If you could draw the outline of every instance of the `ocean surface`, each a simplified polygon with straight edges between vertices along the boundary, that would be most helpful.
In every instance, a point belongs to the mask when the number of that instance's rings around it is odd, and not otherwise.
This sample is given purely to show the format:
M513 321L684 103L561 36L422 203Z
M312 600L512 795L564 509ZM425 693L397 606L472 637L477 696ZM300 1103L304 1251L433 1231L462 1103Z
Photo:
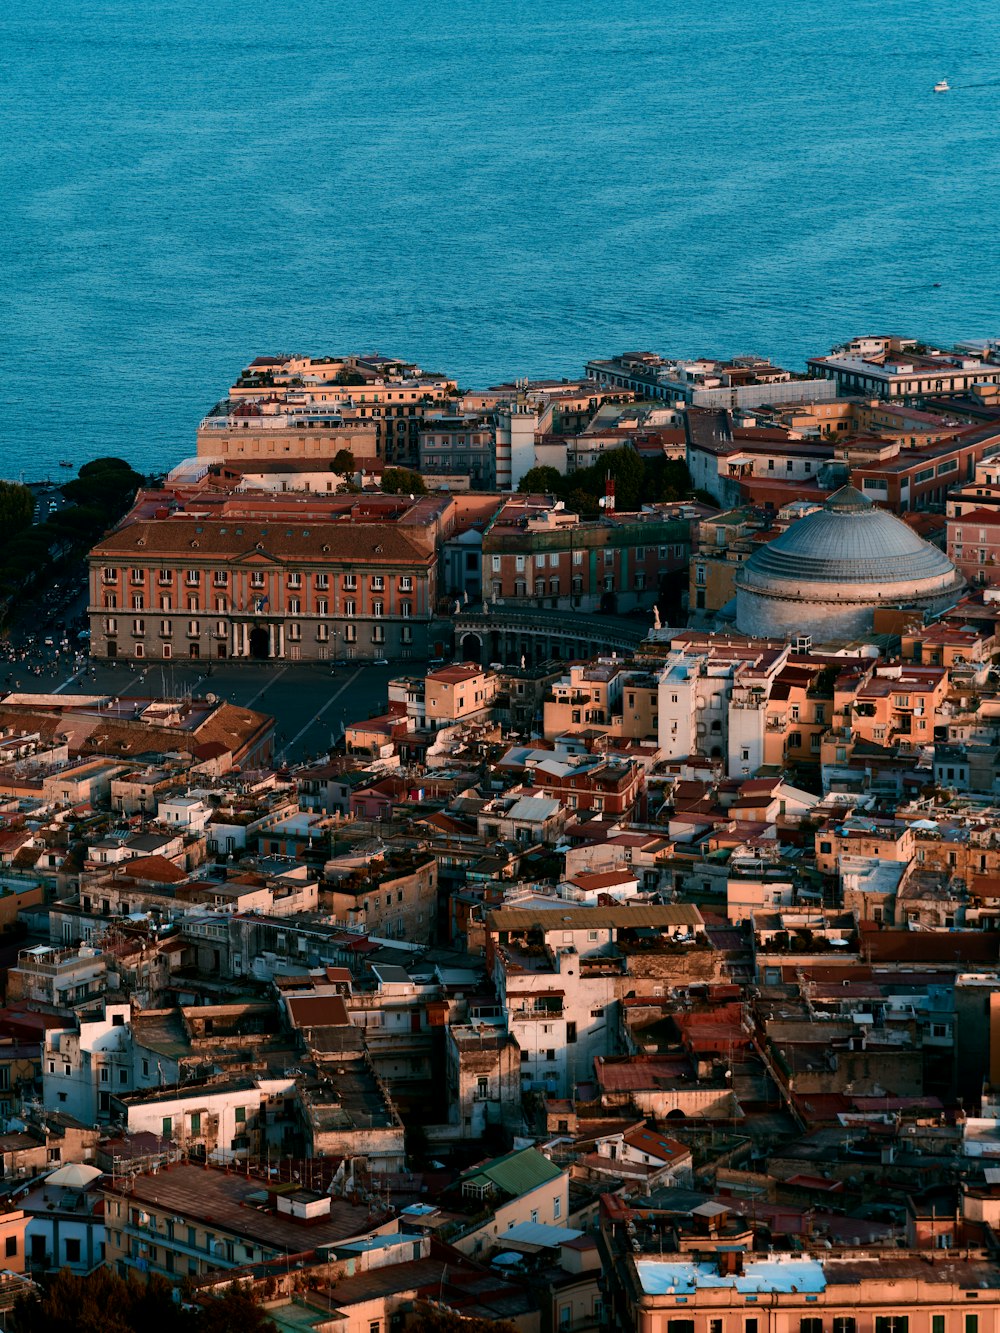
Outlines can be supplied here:
M161 468L194 451L195 425L247 361L259 353L377 351L412 358L476 387L513 375L577 375L588 357L639 347L677 354L760 352L801 370L805 357L855 333L894 331L947 340L1000 334L1000 21L995 0L840 0L820 6L789 0L593 4L592 0L433 0L406 6L175 0L141 6L129 0L7 0L0 10L0 268L0 476L59 476L58 461L121 453L142 471ZM935 97L931 86L945 76L955 91Z

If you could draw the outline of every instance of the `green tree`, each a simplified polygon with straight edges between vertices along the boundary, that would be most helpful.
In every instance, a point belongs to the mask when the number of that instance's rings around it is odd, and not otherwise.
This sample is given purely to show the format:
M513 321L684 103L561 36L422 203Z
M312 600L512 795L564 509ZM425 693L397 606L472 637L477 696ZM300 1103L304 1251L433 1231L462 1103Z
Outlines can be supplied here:
M343 448L337 452L332 461L331 466L332 471L342 476L353 475L356 469L355 459L353 454L349 449Z
M349 386L360 386L366 383L365 377L358 372L346 369L342 369L336 374L335 381L338 385Z
M562 498L565 491L566 479L556 468L548 465L534 466L526 472L519 482L518 489L520 493L544 494L553 493Z
M403 468L387 468L383 473L381 483L381 490L387 494L406 494L423 495L427 494L427 488L421 475L411 470Z
M132 467L127 461L115 456L105 456L90 461L82 465L77 472L80 477L113 471L132 473Z
M0 529L6 539L30 526L33 520L35 504L34 496L29 488L18 483L0 481Z
M62 487L63 494L75 504L82 507L96 509L102 514L105 524L115 521L122 516L144 479L122 460L115 458L102 458L83 465L77 478Z

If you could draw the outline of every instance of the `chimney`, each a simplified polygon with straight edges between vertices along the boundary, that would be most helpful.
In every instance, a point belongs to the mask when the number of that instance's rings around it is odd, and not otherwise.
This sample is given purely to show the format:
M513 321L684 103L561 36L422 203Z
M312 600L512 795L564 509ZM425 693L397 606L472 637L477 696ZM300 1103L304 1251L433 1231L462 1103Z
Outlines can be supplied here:
M721 1248L717 1251L719 1275L724 1276L738 1276L742 1274L744 1253L741 1248Z

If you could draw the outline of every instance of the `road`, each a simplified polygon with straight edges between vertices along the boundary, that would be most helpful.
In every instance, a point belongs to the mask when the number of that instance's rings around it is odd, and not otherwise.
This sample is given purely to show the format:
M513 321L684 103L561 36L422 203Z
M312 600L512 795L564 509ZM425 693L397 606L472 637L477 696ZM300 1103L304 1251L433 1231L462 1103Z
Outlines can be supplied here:
M273 666L251 663L152 664L132 671L126 663L85 665L81 671L70 662L57 680L51 675L22 682L24 689L54 689L65 695L100 694L162 697L189 694L205 697L209 695L275 716L275 759L295 763L322 755L342 736L344 724L383 712L387 703L387 682L395 673L422 673L426 664L410 661L383 668L365 664L336 666L296 663Z

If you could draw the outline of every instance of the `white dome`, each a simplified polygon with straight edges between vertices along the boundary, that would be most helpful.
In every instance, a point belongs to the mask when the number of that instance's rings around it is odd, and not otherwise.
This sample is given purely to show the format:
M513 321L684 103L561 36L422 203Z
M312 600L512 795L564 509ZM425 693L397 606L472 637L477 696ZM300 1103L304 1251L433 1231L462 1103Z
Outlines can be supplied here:
M904 522L887 511L876 508L855 488L846 486L830 497L824 507L793 523L775 539L755 551L737 573L737 627L745 633L780 637L798 633L821 633L851 637L871 627L875 607L882 605L941 610L955 602L964 582L943 551L923 540Z

